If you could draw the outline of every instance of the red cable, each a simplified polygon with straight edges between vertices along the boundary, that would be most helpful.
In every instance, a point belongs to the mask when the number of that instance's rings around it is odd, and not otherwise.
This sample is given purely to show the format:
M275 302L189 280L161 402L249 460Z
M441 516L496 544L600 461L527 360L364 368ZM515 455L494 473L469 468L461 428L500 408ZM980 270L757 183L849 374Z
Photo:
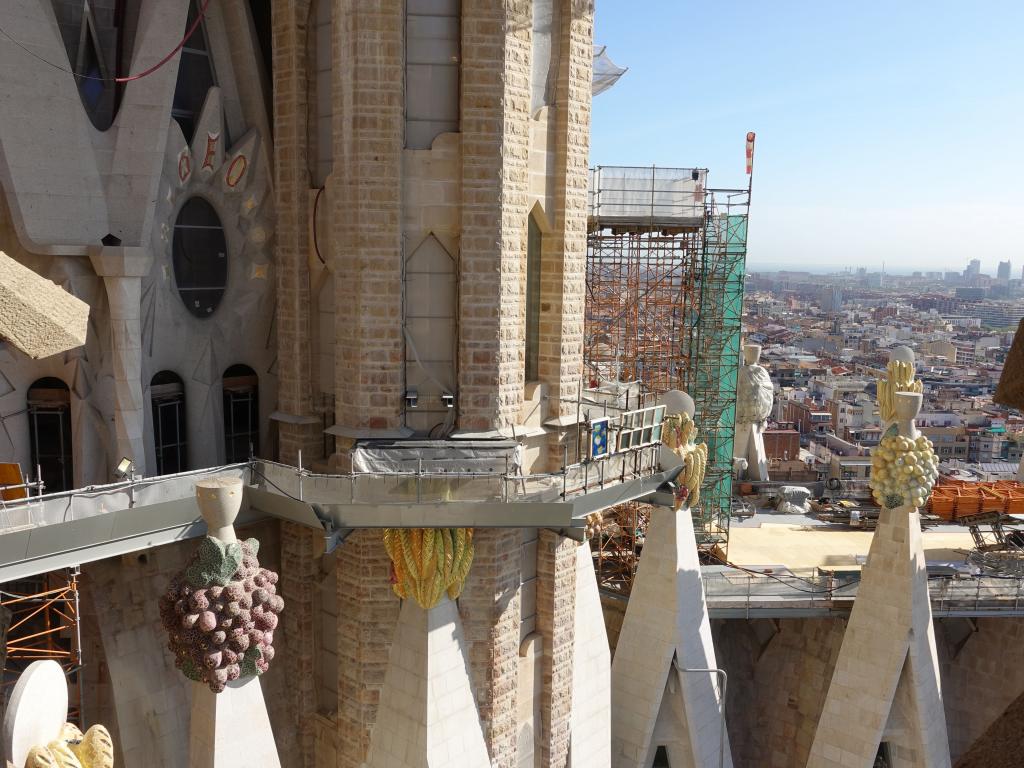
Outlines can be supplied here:
M72 70L61 66L42 57L15 39L0 26L0 34L26 53L32 57L53 68L72 75L79 79L92 80L104 82L125 83L141 79L153 73L170 61L185 45L200 25L211 0L204 0L203 6L199 11L196 19L177 46L157 63L141 73L122 77L108 78L98 77L77 73Z
M163 66L173 58L185 45L194 33L199 27L203 19L207 8L212 0L205 0L202 7L198 12L196 19L183 38L175 48L162 59L154 65L140 73L137 74L114 78L114 83L125 83L141 79L151 74Z

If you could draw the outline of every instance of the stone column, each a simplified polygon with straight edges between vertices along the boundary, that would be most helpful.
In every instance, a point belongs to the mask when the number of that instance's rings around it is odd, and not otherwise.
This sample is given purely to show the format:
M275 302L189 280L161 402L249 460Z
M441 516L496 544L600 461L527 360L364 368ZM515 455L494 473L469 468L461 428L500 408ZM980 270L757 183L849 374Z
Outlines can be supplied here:
M890 496L896 504L912 481L901 476L910 452L889 455L887 441L919 438L913 419L921 408L920 387L913 378L913 357L898 348L891 361L888 382L879 382L879 398L885 419L896 426L896 437L889 426L873 463L873 488L883 504L811 750L808 768L872 768L881 743L887 743L893 765L946 768L951 765L919 512L910 502L889 509ZM926 461L921 450L911 457L916 468Z
M580 548L577 542L548 529L541 529L539 533L537 573L537 628L543 639L541 724L539 740L542 768L567 765L571 737L572 695L574 676L575 605L577 576L576 551Z
M152 255L143 247L93 246L87 251L96 274L103 278L108 300L112 333L113 365L116 401L114 415L117 455L111 458L111 465L116 466L122 456L133 460L137 474L145 475L146 456L144 434L145 417L142 378L141 310L141 279L148 274L152 264Z
M722 706L722 693L717 676L711 672L686 671L717 668L690 508L674 509L654 508L612 664L611 764L616 768L649 768L658 746L665 746L673 768L709 768L720 765L731 768L732 763Z
M575 548L575 569L574 632L572 652L572 701L569 766L573 768L608 768L611 764L610 738L611 726L611 659L608 639L590 545L585 543Z
M576 415L575 399L580 378L583 374L583 346L586 281L588 164L593 52L593 0L571 0L558 5L561 10L558 73L555 102L550 113L554 123L554 184L553 227L543 240L541 291L543 312L539 364L541 380L548 385L551 406L548 417ZM549 466L554 469L561 465L564 455L563 445L570 436L575 440L576 430L553 434L549 452ZM576 452L570 447L569 456Z
M492 764L495 768L515 768L517 764L517 697L521 611L521 549L522 533L520 529L481 528L476 530L474 538L475 553L473 564L458 602L469 647L472 680L477 696L478 708Z
M295 465L299 449L307 466L312 459L321 457L323 442L320 420L313 412L310 294L308 264L309 248L309 178L307 162L307 29L310 1L306 0L280 0L272 4L274 80L275 206L277 217L275 242L277 370L278 386L279 459Z
M222 692L214 693L205 683L191 683L191 712L189 762L190 768L280 768L280 763L258 675L229 682ZM196 495L199 509L208 527L208 535L226 543L237 542L233 526L242 502L242 480L236 477L220 477L196 482Z
M529 0L514 0L501 4L479 0L464 0L462 8L461 128L462 144L462 229L460 254L459 427L468 430L492 430L517 422L524 398L524 357L525 305L523 293L527 242L530 84L532 60L532 8Z
M333 140L334 171L329 189L332 234L330 259L336 267L335 292L335 398L336 424L354 430L392 430L401 426L404 389L404 355L402 291L401 164L404 138L404 50L405 4L399 0L341 0L333 6L334 43Z
M399 612L399 603L390 586L391 564L382 541L380 530L355 530L342 545L337 554L338 666L338 768L359 768L364 765L368 754L371 733L377 718L380 695L389 665L389 652Z
M366 764L368 768L491 768L469 675L467 649L456 604L445 596L438 605L426 611L412 599L404 600L391 651Z

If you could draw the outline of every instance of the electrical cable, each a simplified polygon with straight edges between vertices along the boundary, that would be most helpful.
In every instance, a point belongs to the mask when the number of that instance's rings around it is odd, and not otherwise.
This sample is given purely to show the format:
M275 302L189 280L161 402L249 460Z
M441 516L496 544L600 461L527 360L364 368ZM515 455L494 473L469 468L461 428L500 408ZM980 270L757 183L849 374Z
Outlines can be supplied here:
M176 47L155 64L140 73L112 78L99 77L77 73L37 54L9 34L4 28L0 26L0 33L12 43L28 55L53 68L74 76L79 79L118 83L122 84L142 79L154 73L170 61L185 45L199 27L204 17L211 0L204 0L195 20Z
M312 234L315 252L320 262L326 266L326 262L320 251L318 243L317 220L318 209L321 196L325 189L325 186L321 186L318 190L314 200Z
M271 480L264 474L253 466L250 466L250 470L261 478L283 495L295 501L306 503L308 503L291 494L283 489Z

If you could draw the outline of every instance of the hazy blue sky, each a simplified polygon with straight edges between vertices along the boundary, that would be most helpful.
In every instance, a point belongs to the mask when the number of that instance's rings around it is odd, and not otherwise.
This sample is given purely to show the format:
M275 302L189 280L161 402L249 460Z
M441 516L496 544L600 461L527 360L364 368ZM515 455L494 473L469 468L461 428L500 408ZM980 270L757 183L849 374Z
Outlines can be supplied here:
M971 257L981 258L983 270L994 274L997 261L1010 258L1019 277L1024 252L1024 2L833 0L597 0L595 38L627 72L614 88L594 99L591 165L708 166L712 186L743 185L744 132L757 131L749 263L754 268L780 263L879 267L884 260L887 270L962 268Z

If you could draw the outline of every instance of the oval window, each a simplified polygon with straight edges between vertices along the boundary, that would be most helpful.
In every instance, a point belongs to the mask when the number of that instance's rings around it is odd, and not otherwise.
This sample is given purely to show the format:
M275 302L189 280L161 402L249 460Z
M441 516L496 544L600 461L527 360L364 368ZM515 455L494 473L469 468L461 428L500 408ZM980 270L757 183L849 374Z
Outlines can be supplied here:
M178 291L185 306L194 315L201 318L209 317L216 309L226 289L227 273L227 247L222 225L213 207L202 198L191 198L181 208L174 227L172 250L174 275Z

